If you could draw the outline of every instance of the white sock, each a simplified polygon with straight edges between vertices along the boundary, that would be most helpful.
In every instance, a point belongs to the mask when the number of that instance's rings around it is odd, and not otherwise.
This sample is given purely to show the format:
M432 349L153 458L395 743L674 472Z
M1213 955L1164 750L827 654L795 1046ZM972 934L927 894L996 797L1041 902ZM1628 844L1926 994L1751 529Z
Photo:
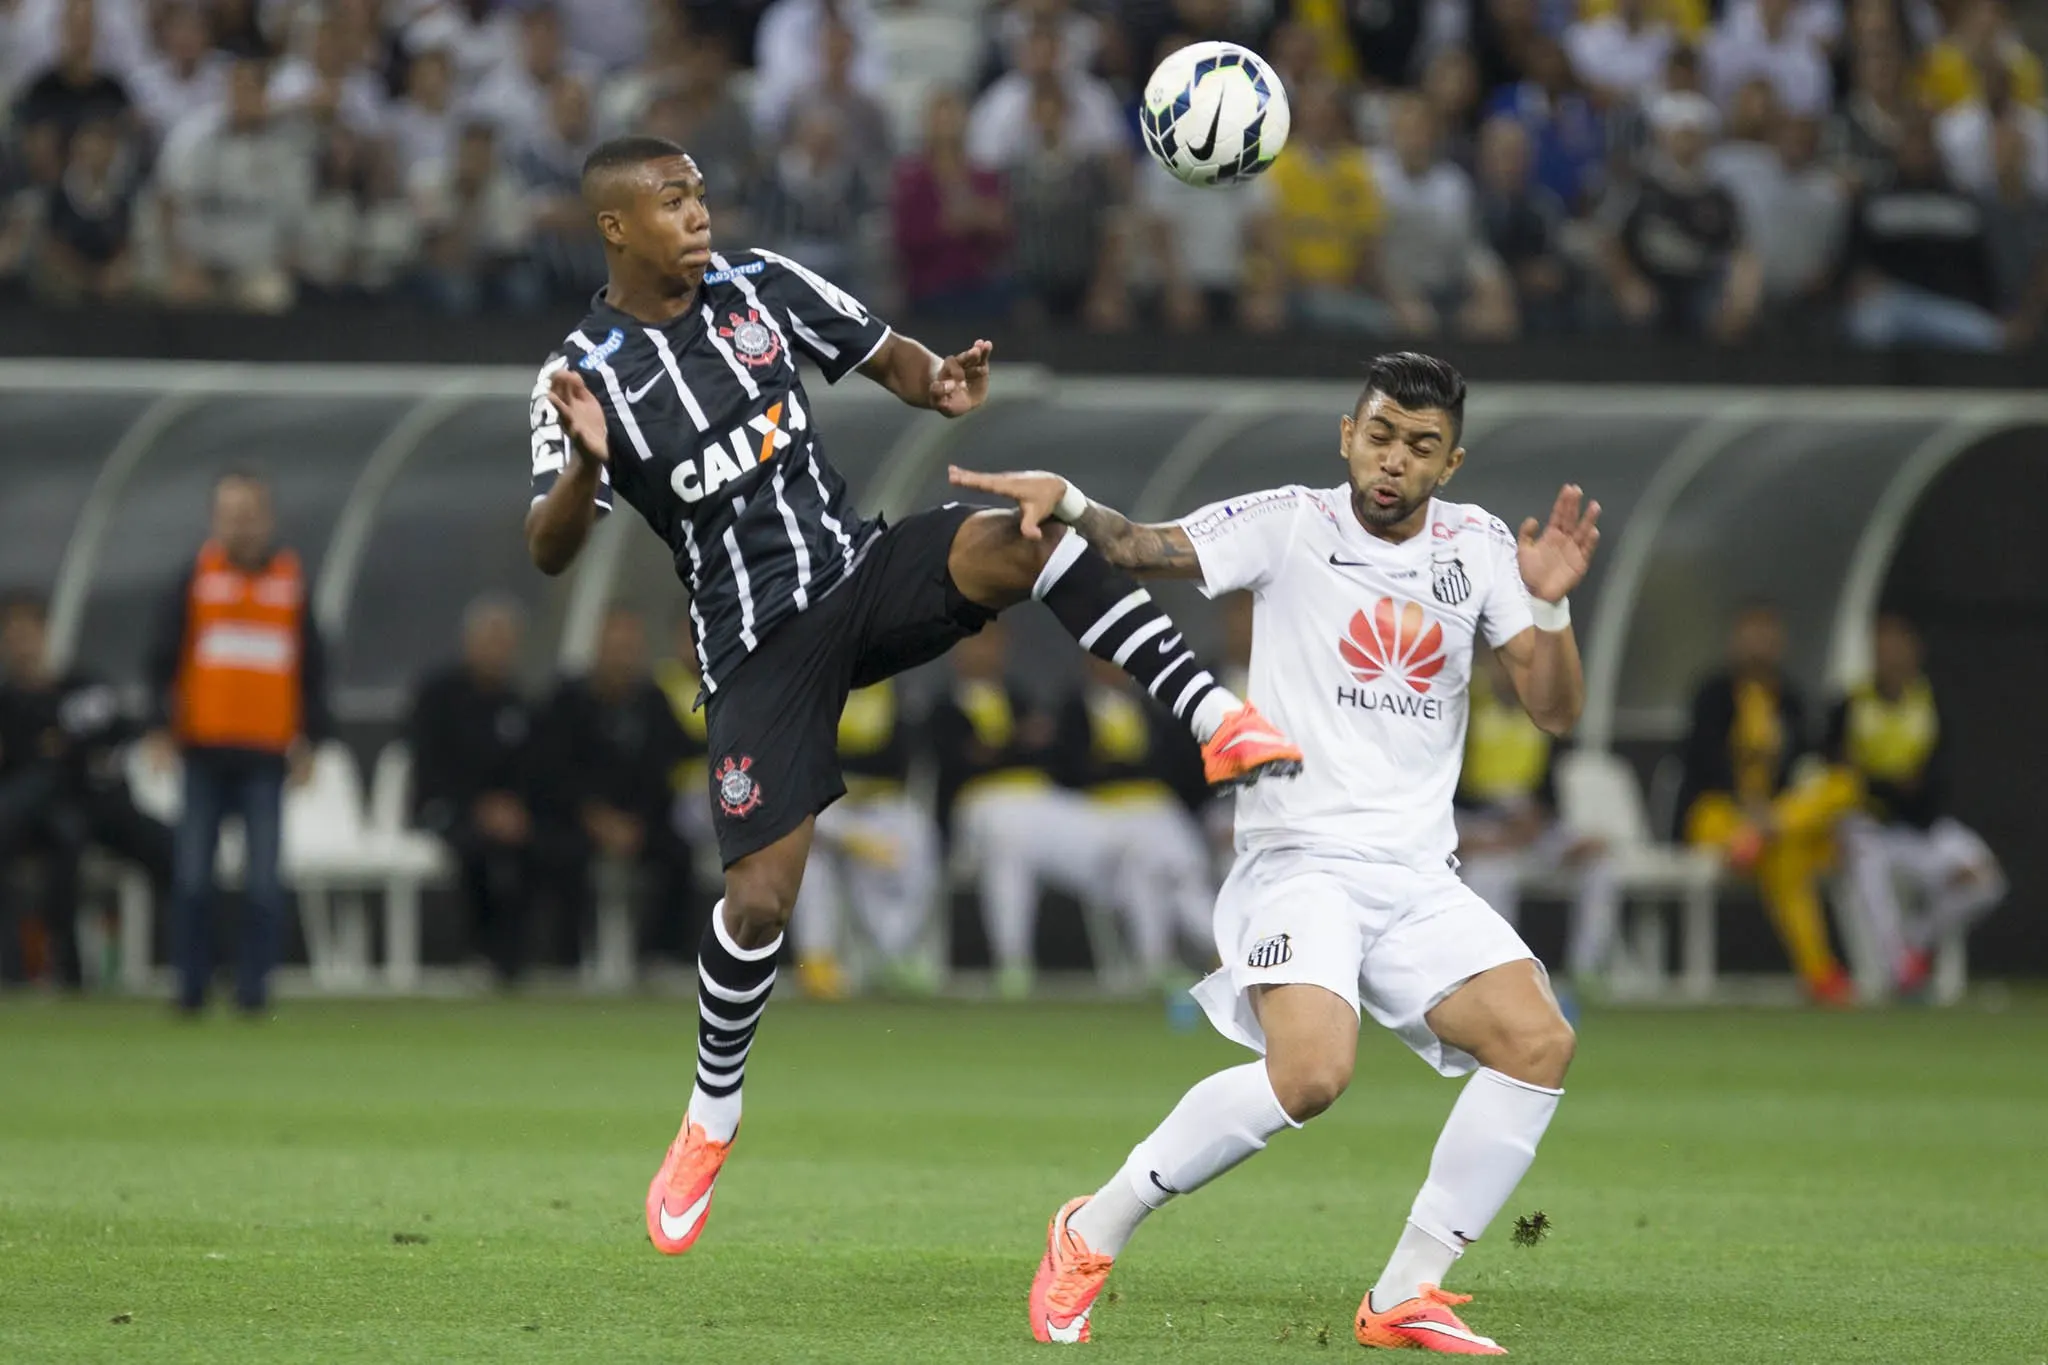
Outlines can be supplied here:
M1142 1219L1177 1195L1194 1191L1265 1147L1267 1139L1285 1127L1300 1127L1286 1114L1275 1096L1263 1059L1210 1075L1191 1088L1157 1129L1135 1147L1122 1168L1069 1221L1069 1227L1097 1254L1119 1255Z
M1224 687L1218 685L1199 701L1188 720L1198 741L1205 743L1227 719L1244 705L1242 699Z
M1536 1149L1555 1111L1562 1091L1525 1083L1488 1068L1478 1070L1464 1088L1438 1139L1426 1181L1413 1204L1405 1232L1370 1295L1376 1312L1416 1296L1422 1283L1439 1283L1466 1246L1478 1239L1507 1201L1533 1161Z

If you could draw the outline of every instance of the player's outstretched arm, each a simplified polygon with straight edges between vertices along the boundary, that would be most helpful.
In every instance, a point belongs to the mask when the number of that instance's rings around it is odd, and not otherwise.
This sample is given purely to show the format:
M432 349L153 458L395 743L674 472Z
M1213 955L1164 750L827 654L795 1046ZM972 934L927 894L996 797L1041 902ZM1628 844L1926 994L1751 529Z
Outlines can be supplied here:
M525 527L530 557L538 569L552 577L561 573L574 561L596 520L601 471L609 456L603 409L577 375L565 369L552 375L547 398L558 414L571 451L565 467L546 494L530 505Z
M1179 524L1136 524L1119 512L1084 498L1065 478L1048 472L984 473L951 466L948 475L954 485L1009 498L1020 506L1020 532L1029 540L1043 537L1042 524L1049 519L1066 522L1113 564L1143 577L1201 579L1202 571L1193 543Z
M941 359L916 339L892 332L873 356L861 365L860 372L910 406L932 410L948 417L960 417L982 405L988 393L993 343L978 339L967 351Z
M1546 525L1526 518L1517 541L1517 561L1522 580L1537 608L1538 622L1501 646L1502 653L1520 701L1531 718L1544 731L1560 737L1570 732L1582 712L1585 695L1582 662L1563 599L1584 579L1599 538L1597 502L1583 503L1583 492L1576 484L1561 488Z

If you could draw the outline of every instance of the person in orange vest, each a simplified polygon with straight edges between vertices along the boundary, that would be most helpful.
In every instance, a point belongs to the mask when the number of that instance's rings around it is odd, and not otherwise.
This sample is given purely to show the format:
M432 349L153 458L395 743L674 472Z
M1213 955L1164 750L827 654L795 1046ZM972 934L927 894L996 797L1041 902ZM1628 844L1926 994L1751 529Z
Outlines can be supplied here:
M174 844L172 928L181 1010L195 1014L204 1004L211 973L213 872L221 825L229 814L241 817L246 845L245 895L235 997L239 1008L254 1015L267 1006L268 975L278 953L284 921L284 894L279 875L283 786L303 783L311 774L313 746L329 733L321 642L311 616L305 574L295 552L275 545L273 508L268 484L250 472L224 474L214 488L210 536L166 603L162 629L148 662L157 726L149 741L159 763L182 756L183 804Z

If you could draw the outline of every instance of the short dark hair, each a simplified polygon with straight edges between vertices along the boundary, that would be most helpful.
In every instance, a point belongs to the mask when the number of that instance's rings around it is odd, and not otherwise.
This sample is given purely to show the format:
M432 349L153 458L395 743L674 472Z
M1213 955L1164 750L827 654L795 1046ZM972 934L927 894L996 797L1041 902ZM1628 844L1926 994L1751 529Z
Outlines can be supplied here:
M1457 369L1441 359L1415 352L1397 352L1378 355L1368 366L1365 386L1354 409L1354 418L1363 413L1372 395L1377 392L1407 408L1439 408L1451 418L1450 444L1455 448L1462 432L1467 383Z
M587 200L594 179L620 170L633 168L650 161L688 155L683 147L669 139L650 135L628 135L607 140L594 147L585 158L581 170L581 186Z

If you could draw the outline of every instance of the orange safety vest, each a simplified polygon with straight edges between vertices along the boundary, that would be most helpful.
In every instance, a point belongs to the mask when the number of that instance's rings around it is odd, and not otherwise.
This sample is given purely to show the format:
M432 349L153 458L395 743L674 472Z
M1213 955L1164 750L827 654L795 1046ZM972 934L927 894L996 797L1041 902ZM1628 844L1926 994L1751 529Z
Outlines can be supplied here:
M278 550L263 569L251 572L235 566L218 543L209 540L201 549L190 584L186 633L175 693L176 734L183 744L284 753L301 733L303 700L301 676L305 586L300 561L291 550Z

